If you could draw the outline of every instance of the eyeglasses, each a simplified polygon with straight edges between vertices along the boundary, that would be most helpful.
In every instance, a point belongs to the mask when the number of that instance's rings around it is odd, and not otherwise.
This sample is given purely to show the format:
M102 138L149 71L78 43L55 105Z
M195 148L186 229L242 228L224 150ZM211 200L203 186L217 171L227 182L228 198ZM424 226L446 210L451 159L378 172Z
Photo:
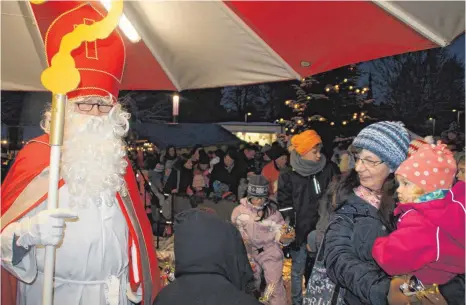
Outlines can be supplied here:
M79 110L85 112L90 112L96 105L97 107L99 112L102 113L109 113L113 107L113 105L94 104L86 103L76 103L77 106Z
M366 159L362 159L358 156L355 156L355 163L356 165L359 161L367 168L372 168L377 166L385 162L383 161L375 161Z

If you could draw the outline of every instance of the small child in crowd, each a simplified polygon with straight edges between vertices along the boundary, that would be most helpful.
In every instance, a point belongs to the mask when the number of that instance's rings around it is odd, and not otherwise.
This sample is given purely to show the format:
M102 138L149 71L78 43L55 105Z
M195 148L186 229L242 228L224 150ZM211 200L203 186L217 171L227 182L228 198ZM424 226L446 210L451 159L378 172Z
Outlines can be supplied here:
M414 283L424 291L437 292L435 299L441 298L436 287L446 283L457 275L465 273L465 184L461 181L453 186L456 172L456 163L452 153L442 144L426 144L421 147L402 163L395 174L399 184L397 191L399 203L394 212L399 217L396 230L388 236L378 238L374 244L372 254L377 263L390 275L403 275L405 283ZM406 285L401 285L404 295L420 295ZM410 281L408 274L414 276ZM389 304L397 304L389 300Z
M241 199L240 204L233 210L231 219L233 224L235 224L241 233L254 273L255 281L257 290L260 290L261 276L263 270L266 283L266 287L260 302L273 305L286 305L286 295L282 275L284 257L281 248L282 245L291 243L294 239L294 231L285 222L282 216L273 202L269 200L269 181L263 176L257 175L249 177L249 181L246 198Z

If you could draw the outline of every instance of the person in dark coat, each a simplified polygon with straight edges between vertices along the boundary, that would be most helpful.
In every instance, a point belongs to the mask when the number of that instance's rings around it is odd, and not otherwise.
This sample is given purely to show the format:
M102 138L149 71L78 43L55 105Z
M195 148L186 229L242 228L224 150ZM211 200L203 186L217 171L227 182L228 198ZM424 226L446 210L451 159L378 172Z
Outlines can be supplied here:
M260 174L256 167L256 163L255 159L257 151L257 147L252 145L246 145L243 149L239 151L236 163L238 173L241 178L246 178L251 175Z
M219 163L215 165L211 173L210 180L210 186L212 191L215 180L227 185L230 192L233 192L236 197L238 194L238 188L242 175L243 169L237 165L238 155L236 151L232 149L228 149L224 156Z
M164 188L164 192L169 194L176 193L183 195L187 193L188 187L192 184L193 180L193 163L188 155L184 154L177 160L165 184Z
M253 290L253 274L240 233L233 225L221 219L216 215L195 209L191 209L178 214L175 220L174 248L175 256L175 280L160 291L152 305L261 305L249 292Z
M346 304L354 305L363 304L370 304L374 305L387 304L387 296L390 290L390 278L377 264L372 256L372 248L376 238L388 235L394 227L392 218L395 202L394 198L396 187L393 173L407 156L409 144L409 134L402 124L394 122L378 122L363 129L354 140L350 149L356 160L355 168L341 182L336 191L337 208L329 220L330 224L324 238L324 258L327 274L332 281L345 289L343 297Z
M335 175L339 174L338 168L335 164L327 162L325 156L320 153L322 146L322 142L320 136L313 130L307 130L291 138L290 155L290 162L292 170L279 174L277 198L280 209L291 208L284 215L285 218L290 218L290 223L295 227L296 235L296 240L291 246L292 267L291 276L291 290L293 305L301 305L303 300L302 293L302 279L305 273L307 257L306 244L306 238L310 231L314 230L318 219L318 201L329 184Z

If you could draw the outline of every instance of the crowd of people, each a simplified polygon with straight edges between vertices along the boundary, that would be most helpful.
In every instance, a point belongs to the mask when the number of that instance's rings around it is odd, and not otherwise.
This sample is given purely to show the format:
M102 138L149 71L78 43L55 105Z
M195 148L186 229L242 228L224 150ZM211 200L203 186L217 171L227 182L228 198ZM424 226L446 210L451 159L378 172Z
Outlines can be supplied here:
M293 305L330 304L335 305L464 304L465 234L464 136L458 137L453 128L444 135L443 143L415 138L401 123L381 121L367 126L353 139L340 141L333 157L322 153L325 144L315 130L307 130L293 136L285 136L267 148L253 144L207 151L198 145L185 155L172 146L141 159L141 153L127 152L125 140L130 127L130 115L117 100L125 63L124 40L117 30L99 42L99 60L88 56L87 43L72 52L80 74L80 84L68 93L61 155L50 148L52 107L45 112L41 125L44 134L28 142L11 163L2 184L1 201L1 303L5 305L42 305L44 287L53 286L50 297L54 305L179 305L288 304L282 273L285 253L291 256L291 301ZM57 53L64 34L74 31L77 20L101 20L102 16L87 2L52 21L44 43L49 66ZM164 215L169 241L173 241L174 267L159 264L153 235L161 235L156 225L160 214ZM232 210L221 218L217 209L202 206L205 201L212 201L213 208L225 201L231 202ZM49 178L57 168L50 164L50 154L61 157L58 181ZM48 208L49 200L58 204L58 208ZM177 199L187 204L176 206Z
M320 247L327 277L339 287L338 294L345 304L415 304L417 297L435 298L435 304L464 304L464 225L465 217L464 196L464 151L456 151L460 146L452 141L435 142L431 137L415 138L401 123L379 122L365 128L356 137L335 140L334 156L328 157L322 152L323 142L314 130L308 130L266 147L251 144L208 151L199 146L194 147L189 154L178 155L174 147L146 156L145 169L149 168L149 179L157 188L156 192L196 198L188 208L195 208L206 199L217 201L224 199L237 203L230 220L240 232L253 273L255 292L261 291L259 301L274 305L287 304L282 277L284 254L291 257L291 304L314 304L323 298L316 290L313 265ZM308 286L303 291L303 278ZM261 287L261 279L266 281ZM415 287L413 283L422 283Z

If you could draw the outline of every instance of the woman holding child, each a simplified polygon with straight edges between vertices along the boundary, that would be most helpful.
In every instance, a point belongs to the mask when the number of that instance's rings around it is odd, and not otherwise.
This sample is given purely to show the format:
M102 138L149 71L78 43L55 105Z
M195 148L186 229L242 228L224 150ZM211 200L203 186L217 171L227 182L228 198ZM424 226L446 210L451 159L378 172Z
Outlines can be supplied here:
M464 300L464 184L450 190L456 169L450 168L456 164L448 158L449 152L445 147L429 145L419 152L417 156L403 164L407 156L409 144L409 134L401 123L391 122L378 122L363 129L355 139L350 149L356 160L355 169L341 179L334 189L335 194L336 208L329 220L329 225L324 240L324 257L327 274L332 281L344 289L343 298L345 303L353 305L362 304L428 304L417 295L409 285L415 283L423 283L426 292L434 284L447 284L429 291L431 299L437 302L442 298L441 292L449 304L462 304L455 301L462 298L448 291L462 290L463 302ZM451 252L432 255L431 247L437 244L414 235L406 234L406 228L413 229L414 223L422 217L429 217L421 213L428 210L427 205L435 206L438 210L442 204L446 210L454 210L459 213L451 224L460 230L455 232L442 230L439 237L443 241L452 243L462 234L463 238L456 249L450 248ZM437 171L452 173L452 177L435 177L429 173L429 179L422 179L428 169L416 170L421 166L418 158L424 158L424 166L442 158L446 165L435 167ZM389 235L395 228L394 213L397 192L407 205L399 205L395 212L395 216L407 215L396 223L400 230ZM422 190L417 197L407 197L405 189L407 183L417 184ZM425 276L418 271L422 268L442 269L428 273L434 277ZM447 266L442 255L448 255L447 261L454 258L452 265ZM396 242L401 236L405 239L402 245ZM420 251L418 246L424 242L426 248ZM457 285L458 289L445 289L452 285ZM426 259L418 260L419 255L425 255ZM445 272L449 273L447 277L439 276ZM395 179L399 180L400 188L396 183ZM411 277L413 273L421 278ZM407 217L409 208L413 210ZM425 221L417 226L426 225ZM448 304L444 303L428 303L431 304ZM459 196L461 189L463 194ZM398 275L403 277L391 277Z

